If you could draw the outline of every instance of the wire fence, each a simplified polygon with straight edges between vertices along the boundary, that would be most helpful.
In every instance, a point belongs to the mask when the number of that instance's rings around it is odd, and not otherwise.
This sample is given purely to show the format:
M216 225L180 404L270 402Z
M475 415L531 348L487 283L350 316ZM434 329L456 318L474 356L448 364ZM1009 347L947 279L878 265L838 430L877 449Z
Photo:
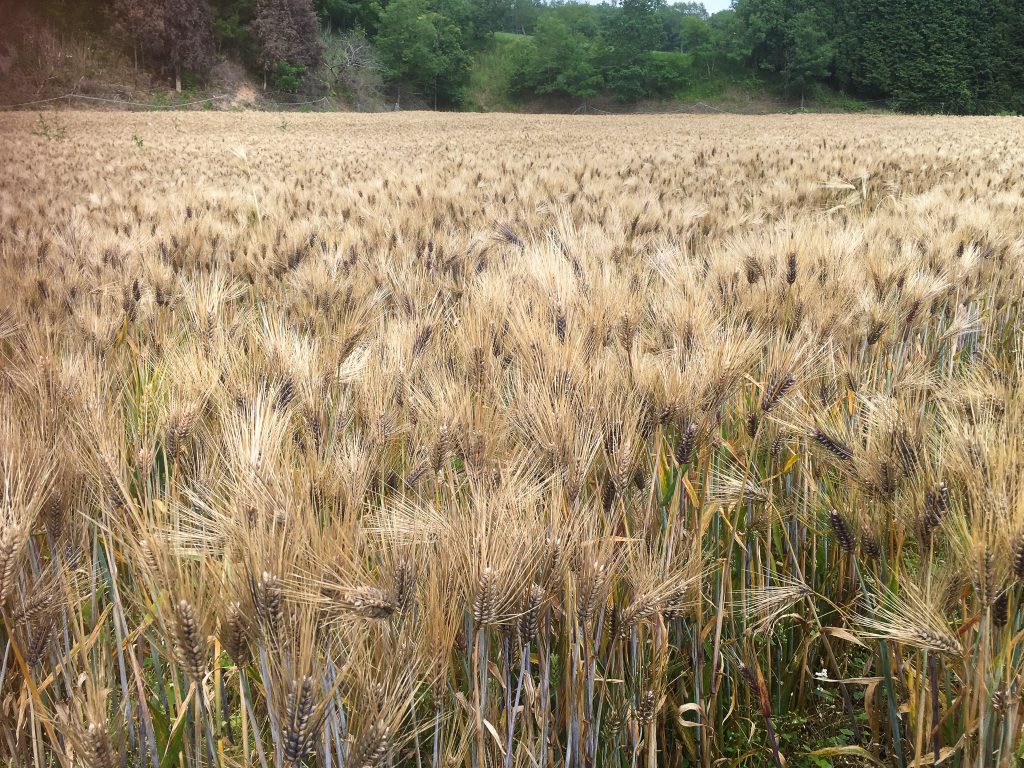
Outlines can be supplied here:
M817 110L800 107L795 107L773 111L728 109L711 104L704 101L697 101L692 103L676 105L669 109L655 110L641 110L626 108L616 111L586 103L575 109L572 114L623 115L661 115L684 114L704 114L708 113L744 116L752 116L774 114L795 114ZM890 108L889 102L885 100L859 101L858 103L868 105L878 105L884 108Z
M720 107L701 100L692 103L676 105L669 109L655 110L640 110L624 106L618 110L601 107L585 102L575 109L571 114L622 115L655 115L716 113L736 115L798 114L802 113L828 111L829 105L820 105L813 107L798 106L774 111L756 110L745 111ZM891 99L858 100L854 103L862 107L889 110L911 114L963 115L968 114L980 115L1001 113L1006 107L1005 103L997 100L975 100L973 104L986 109L995 109L991 112L970 113L947 110L947 102L913 102L912 109L903 109L898 101ZM835 112L851 112L856 110L834 107Z
M0 110L5 111L67 100L69 104L73 100L114 104L120 107L133 108L139 108L145 110L167 110L180 109L197 105L206 104L233 98L231 94L219 94L185 102L170 104L158 104L150 102L139 102L126 99L120 99L100 97L71 92L60 96L12 104L0 105ZM329 97L325 96L315 100L295 102L278 102L263 100L262 104L278 107L308 106L328 101Z
M793 114L820 110L803 106L771 112L762 110L746 111L723 108L700 100L687 104L681 104L665 110L640 110L624 107L618 110L610 109L585 102L570 112L575 115L648 115L701 114L712 113L738 115ZM147 110L174 110L231 99L232 94L220 94L189 101L171 104L162 104L86 95L74 91L58 96L12 104L0 105L0 111L12 111L27 107L59 102L67 100L69 104L74 100L113 104L119 107ZM314 100L291 102L280 102L264 99L259 102L261 107L287 108L313 105L329 101L331 97L325 96ZM915 102L915 111L933 114L959 114L955 112L947 113L945 102ZM858 100L858 105L900 111L898 106L890 99ZM976 100L977 105L1003 106L1002 102L991 100ZM159 89L151 89L152 93L164 92Z
M617 111L608 109L585 103L573 110L572 114L620 115L658 115L714 113L741 115L747 115L766 114L762 112L748 112L731 110L715 106L703 101L699 101L688 104L676 105L670 109L656 110L641 110L625 108ZM781 111L778 113L793 113L801 110L798 108L794 110Z

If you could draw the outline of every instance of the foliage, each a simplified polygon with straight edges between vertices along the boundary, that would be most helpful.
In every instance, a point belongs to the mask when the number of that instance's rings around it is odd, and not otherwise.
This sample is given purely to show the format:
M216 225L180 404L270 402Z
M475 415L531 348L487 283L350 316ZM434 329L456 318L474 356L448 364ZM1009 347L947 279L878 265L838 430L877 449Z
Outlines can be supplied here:
M533 24L549 37L556 28L559 56L538 57L515 68L518 92L579 94L562 84L580 80L580 72L595 73L601 85L577 92L601 92L628 101L680 91L695 77L715 78L725 74L738 80L756 72L792 96L814 95L823 89L840 89L858 97L887 99L894 107L914 111L944 111L963 112L1020 109L1024 101L1024 1L1006 0L979 5L962 0L737 0L733 9L710 15L692 4L665 5L654 0L626 0L618 7L571 4L542 8ZM693 68L666 73L651 53L658 50L683 52L693 55Z
M467 99L464 105L467 109L478 111L508 111L516 109L518 105L518 99L511 86L516 76L515 68L519 58L519 47L531 44L527 36L504 32L496 32L492 43L474 53L469 82L466 89Z
M314 5L316 12L330 32L343 32L349 30L360 29L372 35L376 33L379 16L382 4L374 0L315 0Z
M494 34L502 31L544 38L532 51L510 49L502 91L523 98L541 96L575 100L600 96L630 102L681 94L703 79L705 91L724 80L742 88L752 81L792 99L842 93L860 101L916 112L1024 112L1024 0L737 0L730 9L710 15L701 3L658 0L623 0L617 3L550 2L535 0L85 0L39 0L46 17L67 24L96 29L98 19L109 18L125 46L140 54L142 62L181 77L184 71L204 72L211 64L214 40L219 50L269 74L282 62L304 65L309 75L323 78L319 24L338 36L362 35L381 52L393 93L416 92L420 103L450 107L460 103L474 57L494 49ZM659 58L659 53L687 53L689 60Z
M531 33L537 20L541 14L541 9L535 0L511 0L504 25L505 29L520 34L527 34Z
M292 88L286 87L282 90L295 90L305 68L314 69L319 66L322 53L322 45L319 33L319 22L310 0L257 0L255 16L251 28L259 49L258 59L264 70L273 71L276 80L285 79L289 85L296 83Z
M408 83L424 97L436 105L450 105L460 102L462 87L467 83L471 60L465 48L461 30L450 18L430 9L426 0L392 0L381 13L378 33L375 41L383 62L390 76Z
M51 141L61 142L65 140L67 135L66 126L56 118L48 119L39 113L36 126L32 132L33 134L47 139Z
M272 79L275 89L288 93L294 93L298 91L302 84L305 67L303 64L292 64L286 61L282 61L277 64L272 73Z
M382 92L385 70L379 52L366 35L358 30L346 33L323 33L324 52L322 70L323 81L329 93L337 97L343 97L358 109L366 110L379 109L383 104Z
M162 6L156 6L149 0L113 0L113 15L115 27L132 45L155 55L161 55L164 43L165 26Z
M161 0L163 13L163 43L164 55L179 80L183 69L187 69L203 73L212 65L214 50L212 31L212 17L208 0Z
M256 65L256 51L251 29L256 10L256 0L210 0L214 18L213 33L220 52L235 56L250 64Z
M536 25L532 41L516 50L512 78L515 88L519 93L560 94L577 98L595 97L600 91L603 83L597 64L599 42L573 29L565 21L554 14L542 16Z
M112 10L116 28L134 45L151 58L173 71L179 92L184 69L203 73L212 65L214 53L213 22L211 9L208 0L114 0Z

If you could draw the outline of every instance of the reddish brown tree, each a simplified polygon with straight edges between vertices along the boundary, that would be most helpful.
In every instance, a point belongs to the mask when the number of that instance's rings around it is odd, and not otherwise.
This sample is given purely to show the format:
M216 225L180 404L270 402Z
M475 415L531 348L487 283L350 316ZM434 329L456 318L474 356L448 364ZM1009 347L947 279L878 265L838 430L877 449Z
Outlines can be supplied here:
M212 65L214 56L214 42L212 32L212 16L208 0L162 0L164 15L164 43L167 61L174 70L176 90L181 92L181 71L187 69L202 72L206 70Z
M113 8L117 25L132 43L134 49L148 55L151 60L171 69L174 74L176 90L181 91L181 72L186 69L203 72L212 64L214 49L212 30L212 16L208 0L115 0Z
M152 0L115 0L112 8L117 29L131 44L137 68L139 64L139 55L143 55L143 65L147 55L159 56L163 43L164 29L162 8L155 9Z
M319 34L319 22L311 0L258 0L255 17L251 28L259 46L259 60L266 74L283 63L303 66L310 70L320 64L323 49Z

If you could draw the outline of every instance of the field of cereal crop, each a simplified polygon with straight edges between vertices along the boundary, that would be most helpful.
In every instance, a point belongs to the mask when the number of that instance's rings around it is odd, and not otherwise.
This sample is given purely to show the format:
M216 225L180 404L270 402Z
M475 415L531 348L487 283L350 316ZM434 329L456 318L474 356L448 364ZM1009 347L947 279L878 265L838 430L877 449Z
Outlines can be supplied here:
M131 114L0 114L0 760L31 766L517 767L612 766L1013 766L1021 759L1024 611L1024 317L1024 152L1018 119L863 116L516 117L459 115Z

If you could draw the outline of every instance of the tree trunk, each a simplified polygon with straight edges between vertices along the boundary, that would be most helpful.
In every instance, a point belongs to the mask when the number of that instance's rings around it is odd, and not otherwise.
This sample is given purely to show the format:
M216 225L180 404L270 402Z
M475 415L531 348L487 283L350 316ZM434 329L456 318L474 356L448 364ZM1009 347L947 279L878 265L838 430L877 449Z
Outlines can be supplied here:
M182 90L180 66L176 65L175 68L175 89L177 93L181 93Z

